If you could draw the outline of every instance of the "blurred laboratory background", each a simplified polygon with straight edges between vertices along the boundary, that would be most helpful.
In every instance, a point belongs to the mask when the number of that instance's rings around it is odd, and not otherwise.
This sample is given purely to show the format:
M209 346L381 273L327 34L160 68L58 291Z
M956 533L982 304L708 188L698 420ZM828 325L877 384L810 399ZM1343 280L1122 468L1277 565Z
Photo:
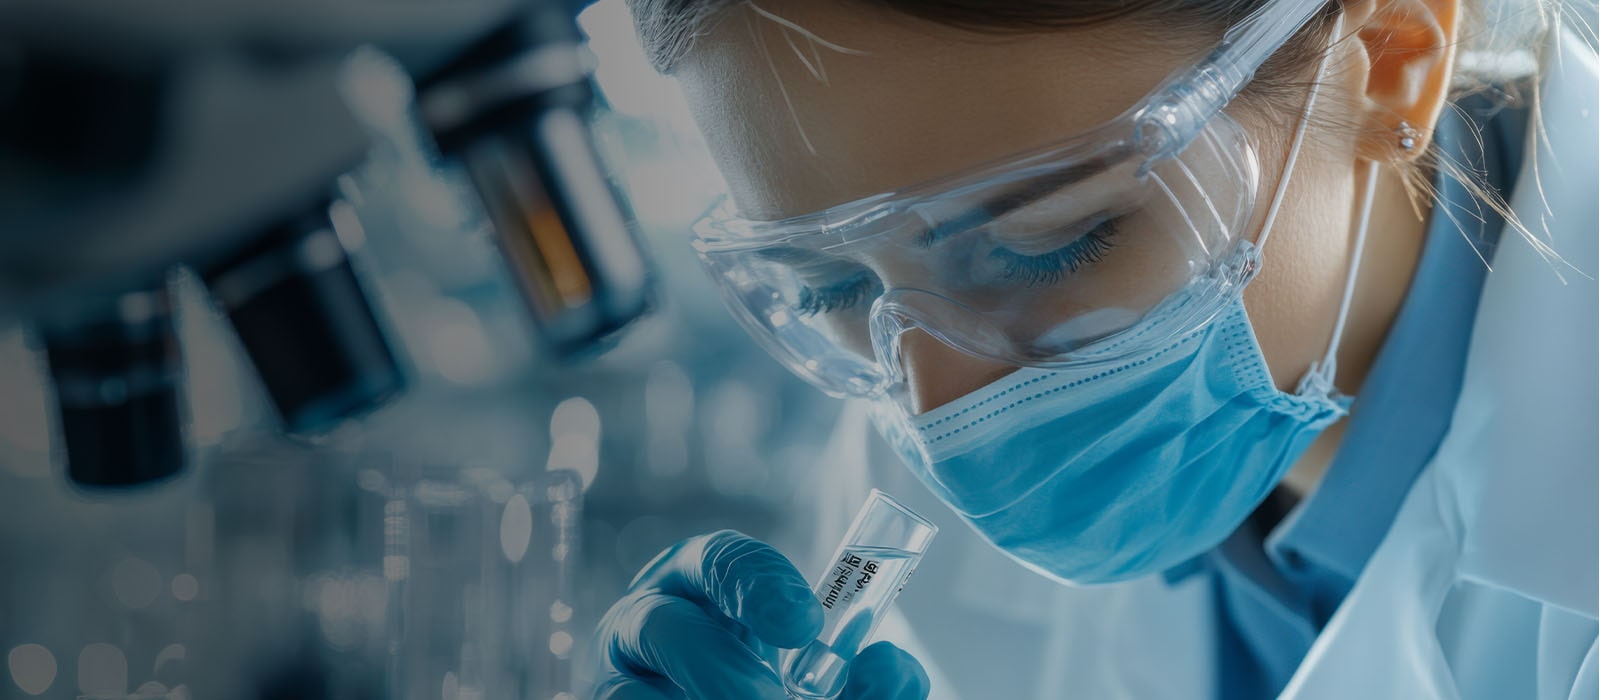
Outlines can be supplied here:
M235 3L248 61L226 53L205 12L163 35L160 10L135 21L93 1L72 3L85 16L107 13L94 47L57 45L62 18L42 2L1 13L0 92L0 460L0 698L336 698L565 700L583 696L588 645L597 618L647 560L681 537L729 526L785 545L797 490L840 407L800 384L750 342L727 315L688 247L688 228L722 190L672 82L653 73L637 46L623 0L604 0L580 9L563 2L461 2L478 10L371 20L354 11L319 31L298 32L295 15L318 3ZM316 74L338 94L338 110L286 78Z

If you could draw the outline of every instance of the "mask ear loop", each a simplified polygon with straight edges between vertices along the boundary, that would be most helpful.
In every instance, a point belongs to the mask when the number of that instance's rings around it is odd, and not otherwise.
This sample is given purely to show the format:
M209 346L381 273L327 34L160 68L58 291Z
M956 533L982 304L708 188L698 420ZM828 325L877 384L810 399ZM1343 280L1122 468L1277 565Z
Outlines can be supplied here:
M1256 242L1257 250L1263 250L1273 230L1273 227L1287 190L1287 183L1296 165L1301 148L1320 89L1321 83L1326 74L1326 69L1332 54L1331 50L1326 52L1319 63L1316 81L1312 85L1305 103L1280 179L1264 221L1262 231ZM1342 32L1344 16L1342 12L1336 18L1332 34L1336 43Z
M1370 225L1372 207L1379 170L1377 160L1368 160L1364 185L1351 260L1329 344L1321 361L1313 363L1297 387L1297 394L1303 397L1329 398L1338 393L1334 383L1337 371L1337 354L1347 322ZM1342 27L1343 15L1341 14L1335 27L1335 42ZM1321 70L1325 69L1330 54L1323 57L1323 69L1319 69L1319 81ZM1303 132L1306 124L1303 120L1301 127Z
M1378 162L1368 161L1366 172L1366 179L1350 267L1346 280L1332 336L1328 347L1322 360L1313 364L1297 388L1297 393L1305 397L1311 392L1323 396L1330 396L1336 389L1333 383L1337 369L1337 352L1347 320L1369 228L1371 212L1378 172Z
M1337 367L1336 355L1347 319L1366 239L1377 171L1377 162L1369 162L1368 174L1357 231L1353 260L1348 273L1331 340L1322 360L1314 363L1299 383L1296 393L1301 396L1330 397L1336 390L1333 382ZM1276 190L1264 220L1263 229L1257 240L1257 250L1264 250L1285 197L1288 182L1297 162L1326 70L1332 56L1331 46L1319 63L1317 78L1308 95ZM1342 12L1336 18L1332 33L1334 43L1342 36L1344 16Z

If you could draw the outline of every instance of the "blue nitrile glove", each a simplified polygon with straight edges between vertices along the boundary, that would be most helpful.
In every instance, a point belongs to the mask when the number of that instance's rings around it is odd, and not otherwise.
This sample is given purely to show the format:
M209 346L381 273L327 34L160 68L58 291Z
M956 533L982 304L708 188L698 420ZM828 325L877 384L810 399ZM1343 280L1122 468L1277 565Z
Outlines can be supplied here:
M776 672L778 648L798 648L812 641L822 628L823 612L806 581L787 558L768 545L730 529L685 540L665 550L640 572L624 597L612 606L599 625L597 639L600 670L596 700L786 700L788 696ZM926 673L912 656L885 641L861 651L852 662L842 700L925 700L930 687Z

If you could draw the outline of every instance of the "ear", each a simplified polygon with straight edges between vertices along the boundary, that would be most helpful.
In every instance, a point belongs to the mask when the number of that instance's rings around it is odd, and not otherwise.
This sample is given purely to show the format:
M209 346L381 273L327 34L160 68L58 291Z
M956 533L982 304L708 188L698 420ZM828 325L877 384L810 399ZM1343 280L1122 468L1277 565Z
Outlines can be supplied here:
M1353 14L1368 14L1357 33L1365 48L1369 64L1366 89L1366 122L1369 126L1360 142L1361 157L1380 161L1411 160L1425 151L1435 124L1446 104L1452 78L1461 0L1360 0L1350 4L1363 6ZM1414 147L1406 150L1401 144L1404 125L1416 130Z

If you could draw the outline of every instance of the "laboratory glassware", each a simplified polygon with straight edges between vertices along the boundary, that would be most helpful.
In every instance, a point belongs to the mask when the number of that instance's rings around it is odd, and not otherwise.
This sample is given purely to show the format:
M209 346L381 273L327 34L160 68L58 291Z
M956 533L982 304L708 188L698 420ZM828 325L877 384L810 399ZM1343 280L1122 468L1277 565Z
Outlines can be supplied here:
M807 700L834 698L843 688L849 663L866 643L921 559L939 528L884 492L873 489L831 559L830 567L815 584L814 591L824 611L824 626L816 639L802 649L786 650L782 656L782 674L786 688L795 697Z

